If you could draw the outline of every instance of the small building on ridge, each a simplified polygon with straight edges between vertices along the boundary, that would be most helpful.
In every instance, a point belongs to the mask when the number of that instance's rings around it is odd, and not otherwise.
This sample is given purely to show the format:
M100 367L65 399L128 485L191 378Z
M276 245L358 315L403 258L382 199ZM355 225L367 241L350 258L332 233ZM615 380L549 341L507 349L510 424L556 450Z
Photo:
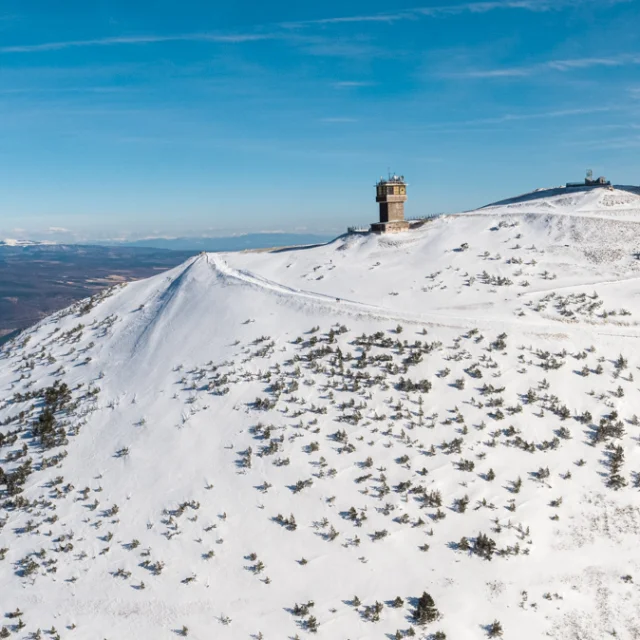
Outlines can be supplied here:
M570 183L566 183L566 188L585 187L583 186L592 187L610 187L612 183L603 176L593 179L593 170L588 170L584 182Z

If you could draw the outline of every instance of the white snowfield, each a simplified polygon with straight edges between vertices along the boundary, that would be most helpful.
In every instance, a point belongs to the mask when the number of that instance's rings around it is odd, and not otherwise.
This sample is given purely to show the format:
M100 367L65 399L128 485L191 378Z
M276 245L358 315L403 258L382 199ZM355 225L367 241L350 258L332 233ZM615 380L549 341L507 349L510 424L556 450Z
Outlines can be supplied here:
M203 254L164 274L118 287L46 319L0 351L0 637L100 639L320 638L347 640L378 638L479 639L487 637L591 640L640 638L640 402L640 352L640 195L633 188L544 191L464 214L439 218L415 230L394 236L346 235L324 246L231 254Z
M13 247L26 246L40 245L51 244L56 244L55 242L39 241L20 240L12 239L4 239L0 241L0 246L9 246Z

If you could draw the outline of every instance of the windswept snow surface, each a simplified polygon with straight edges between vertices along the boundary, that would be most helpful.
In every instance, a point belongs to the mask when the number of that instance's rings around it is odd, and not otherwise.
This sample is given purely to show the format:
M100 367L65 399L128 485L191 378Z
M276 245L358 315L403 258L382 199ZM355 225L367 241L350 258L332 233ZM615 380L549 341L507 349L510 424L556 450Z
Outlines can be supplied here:
M482 210L486 211L497 210L517 212L521 211L545 213L549 212L588 216L620 218L628 217L633 220L640 214L640 188L632 186L620 186L615 188L604 188L582 187L570 188L562 187L539 190L489 205Z
M586 192L528 196L465 214L442 217L399 236L347 235L321 247L238 254L204 254L154 278L120 286L48 318L0 351L0 467L0 625L16 638L295 638L359 639L380 638L485 638L497 621L506 639L640 639L640 497L638 342L640 335L640 199L630 190L593 189ZM417 600L426 590L438 610L416 621Z

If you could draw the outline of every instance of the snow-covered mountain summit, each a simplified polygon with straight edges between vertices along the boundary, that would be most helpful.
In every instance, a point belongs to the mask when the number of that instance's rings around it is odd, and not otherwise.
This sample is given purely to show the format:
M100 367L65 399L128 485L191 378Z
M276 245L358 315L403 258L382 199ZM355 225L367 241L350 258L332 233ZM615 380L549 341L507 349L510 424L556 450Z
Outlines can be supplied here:
M521 211L575 215L590 215L598 217L628 217L632 219L640 215L640 188L633 186L598 187L587 186L583 187L559 187L547 189L540 189L533 192L498 202L483 208L482 210L512 212L517 213Z
M0 351L1 425L0 637L123 638L422 638L572 638L640 638L637 537L640 533L637 356L633 347L640 334L638 227L631 191L594 189L567 202L558 194L508 202L465 214L441 217L397 237L352 233L320 247L234 254L204 254L153 278L117 287L43 321Z

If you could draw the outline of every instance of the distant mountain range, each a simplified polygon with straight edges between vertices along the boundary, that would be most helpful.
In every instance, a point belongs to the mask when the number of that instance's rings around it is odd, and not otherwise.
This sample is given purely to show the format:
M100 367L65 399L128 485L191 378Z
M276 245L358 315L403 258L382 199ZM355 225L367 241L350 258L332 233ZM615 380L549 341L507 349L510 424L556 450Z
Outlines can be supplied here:
M115 246L140 247L189 251L193 250L213 252L230 251L238 251L250 249L261 249L286 246L322 244L333 240L335 236L327 234L264 233L252 233L243 235L220 237L192 237L170 238L155 238L118 242L102 242L98 244Z
M29 240L5 239L0 240L0 247L20 247L40 245L45 245L56 244L51 242L45 242Z
M45 245L74 246L106 246L130 248L164 249L178 251L206 251L210 252L233 251L300 245L324 244L334 239L336 235L330 234L312 234L278 233L254 233L220 237L187 237L169 238L159 237L120 241L94 241L62 242L19 239L0 239L0 247L29 247Z

